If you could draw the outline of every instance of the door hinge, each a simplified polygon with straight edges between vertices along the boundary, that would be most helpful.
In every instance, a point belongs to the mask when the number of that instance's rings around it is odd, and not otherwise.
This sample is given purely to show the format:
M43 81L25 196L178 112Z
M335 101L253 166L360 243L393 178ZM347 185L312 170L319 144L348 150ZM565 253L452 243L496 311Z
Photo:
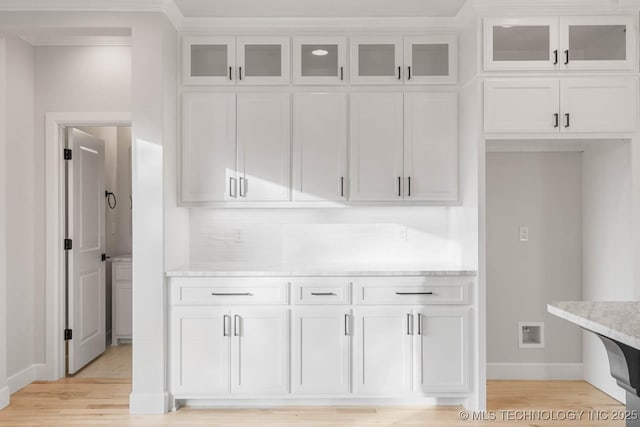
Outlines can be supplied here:
M63 149L63 156L64 160L72 160L72 150L70 149L65 149L67 148Z
M64 250L71 250L72 248L72 239L64 239Z
M64 339L65 341L72 340L72 329L65 329L64 332Z

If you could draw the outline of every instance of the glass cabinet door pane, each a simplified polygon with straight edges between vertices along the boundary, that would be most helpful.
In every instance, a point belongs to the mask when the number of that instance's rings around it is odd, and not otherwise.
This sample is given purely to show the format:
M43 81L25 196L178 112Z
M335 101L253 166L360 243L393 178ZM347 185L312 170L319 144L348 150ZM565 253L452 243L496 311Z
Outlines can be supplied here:
M334 77L338 75L338 46L326 44L303 44L301 47L301 75L305 77L318 76L327 76Z
M246 44L244 47L244 52L245 68L244 72L247 77L256 76L277 77L282 75L282 53L280 44Z
M227 57L228 59L227 45L214 45L194 44L190 46L191 53L190 75L194 77L207 77L218 76L223 77L227 75L228 70Z
M626 25L569 25L569 51L571 60L597 61L610 60L626 60Z
M358 71L360 76L395 76L396 72L396 59L395 45L391 44L360 44L358 47Z
M415 76L445 76L449 75L449 44L413 44L411 48L412 50L412 74Z
M520 26L502 25L493 26L493 61L545 61L550 59L550 27L543 25Z

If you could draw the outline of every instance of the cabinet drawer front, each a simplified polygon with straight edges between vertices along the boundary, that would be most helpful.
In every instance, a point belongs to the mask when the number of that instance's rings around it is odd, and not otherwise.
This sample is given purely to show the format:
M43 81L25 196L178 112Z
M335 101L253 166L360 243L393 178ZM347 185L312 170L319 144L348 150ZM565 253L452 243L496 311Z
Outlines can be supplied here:
M288 282L280 280L262 279L257 280L232 278L224 279L188 278L190 279L179 279L172 282L172 294L171 303L177 305L227 305L288 304Z
M350 304L351 300L351 283L335 282L313 281L314 282L296 283L293 284L293 303L303 305L341 305Z
M130 263L117 263L113 265L114 273L114 281L132 281L132 267Z
M427 279L405 279L399 278L377 279L365 280L358 284L356 288L356 303L366 305L383 304L423 305L434 304L468 304L468 289L470 281L463 278L457 278L453 280L449 278Z

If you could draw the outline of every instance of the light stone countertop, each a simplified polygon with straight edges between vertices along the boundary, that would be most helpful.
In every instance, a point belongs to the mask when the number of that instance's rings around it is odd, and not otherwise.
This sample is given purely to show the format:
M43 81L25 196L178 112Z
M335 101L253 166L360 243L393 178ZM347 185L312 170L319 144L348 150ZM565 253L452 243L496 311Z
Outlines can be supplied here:
M578 301L569 301L567 302L553 302L547 306L548 312L578 325L583 328L640 350L640 301L626 302L600 302Z
M283 265L275 266L239 263L219 263L215 264L193 264L165 272L167 277L340 277L395 276L422 276L445 277L465 276L473 277L477 275L477 271L467 270L418 268L411 266L392 266L366 265L357 266L353 265Z

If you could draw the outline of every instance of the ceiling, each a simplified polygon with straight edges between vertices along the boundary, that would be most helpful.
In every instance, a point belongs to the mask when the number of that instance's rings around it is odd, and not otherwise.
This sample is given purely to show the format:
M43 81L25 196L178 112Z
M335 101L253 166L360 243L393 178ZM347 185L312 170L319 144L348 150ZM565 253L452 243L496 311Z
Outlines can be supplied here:
M179 9L185 17L451 17L455 16L466 0L174 0Z

